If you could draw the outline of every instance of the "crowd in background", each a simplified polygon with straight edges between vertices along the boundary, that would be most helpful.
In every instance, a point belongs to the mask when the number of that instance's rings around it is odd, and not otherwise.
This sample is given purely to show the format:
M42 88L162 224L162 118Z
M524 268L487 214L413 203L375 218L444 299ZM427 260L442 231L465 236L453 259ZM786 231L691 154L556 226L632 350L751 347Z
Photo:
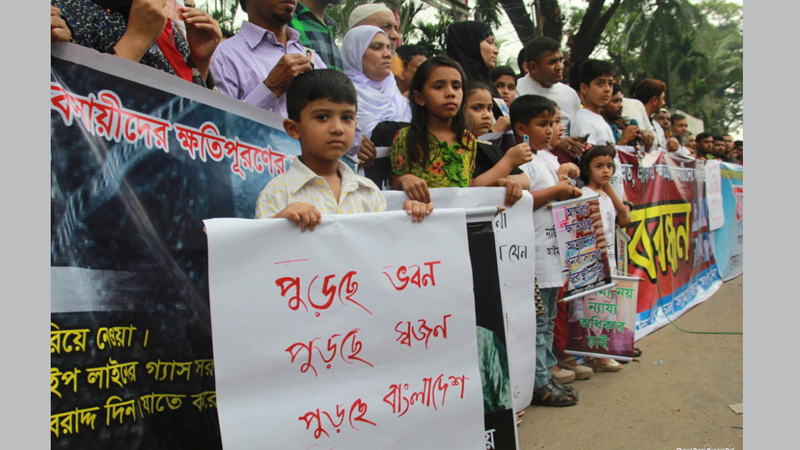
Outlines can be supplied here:
M630 208L619 180L600 173L620 166L614 146L630 147L641 153L664 151L688 158L743 163L743 141L734 141L730 135L690 134L688 116L664 108L665 82L649 77L635 83L627 97L610 63L593 59L571 63L568 68L559 42L543 36L526 43L518 57L519 71L497 64L498 50L492 28L484 22L468 21L453 23L447 32L446 57L429 55L422 47L402 45L396 14L382 3L365 4L353 9L347 24L336 24L325 12L332 0L239 0L248 17L236 35L224 36L217 22L187 0L173 10L166 0L51 0L51 41L71 42L140 63L288 118L300 121L286 97L292 81L305 72L328 68L342 73L351 81L357 95L356 129L343 161L371 165L380 146L392 146L393 188L405 191L410 199L426 204L431 200L427 189L446 186L506 186L511 205L524 189L533 192L536 209L552 200L580 197L590 190L608 198L611 231L615 223L625 227ZM619 372L623 366L611 359L595 358L584 363L564 353L567 313L563 302L556 308L559 281L548 283L537 254L537 281L545 298L544 317L537 325L537 378L534 404L565 407L577 403L577 391L564 385L576 379L587 379L595 372ZM334 27L348 27L341 45L333 38ZM606 165L596 178L589 163L595 160ZM537 228L537 252L546 230Z

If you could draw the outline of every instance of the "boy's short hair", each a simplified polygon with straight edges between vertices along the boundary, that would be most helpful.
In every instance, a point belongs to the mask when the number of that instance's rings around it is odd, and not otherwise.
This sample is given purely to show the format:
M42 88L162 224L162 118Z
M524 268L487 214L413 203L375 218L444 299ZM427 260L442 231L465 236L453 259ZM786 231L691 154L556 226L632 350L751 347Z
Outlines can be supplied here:
M642 80L635 85L633 89L632 97L645 104L650 101L654 97L658 97L666 91L666 84L659 80L650 78Z
M546 36L538 36L524 46L526 62L534 62L535 64L539 64L546 51L555 52L560 50L560 45L558 41Z
M734 148L741 147L743 147L743 141L741 140L737 140L733 142Z
M525 46L523 46L523 47L518 54L517 63L518 63L518 67L520 72L516 77L522 77L526 76L526 72L523 68L523 64L527 63Z
M620 84L618 83L612 83L612 96L616 95L618 92L622 92L622 88Z
M588 184L590 171L590 166L592 159L601 156L609 156L613 159L616 155L616 151L613 146L605 145L598 145L592 147L581 155L580 166L580 176L583 181ZM616 165L612 171L612 175L615 173Z
M593 80L594 80L605 75L614 76L615 72L613 66L606 61L594 59L587 59L580 65L579 72L579 83L589 86Z
M674 124L675 122L679 120L685 120L686 118L686 116L679 114L676 113L671 116L671 124L675 125Z
M512 129L517 123L521 123L527 126L529 122L544 112L548 112L555 115L555 103L545 97L539 95L529 94L518 97L511 103L510 110L510 119Z
M724 141L723 135L714 135L713 137L713 141Z
M496 66L491 72L491 79L493 83L497 81L498 78L505 75L511 76L516 81L516 74L511 67L507 66Z
M397 55L401 60L403 64L404 69L406 69L413 58L418 55L424 56L428 59L430 57L429 53L422 47L415 45L401 45L403 46L397 47L395 51Z
M305 72L298 75L292 80L287 88L286 96L288 119L300 121L301 113L308 103L321 99L326 99L334 103L345 103L357 106L357 95L353 83L344 73L331 69L319 69Z
M698 144L707 138L712 136L710 133L702 132L698 134L695 139Z

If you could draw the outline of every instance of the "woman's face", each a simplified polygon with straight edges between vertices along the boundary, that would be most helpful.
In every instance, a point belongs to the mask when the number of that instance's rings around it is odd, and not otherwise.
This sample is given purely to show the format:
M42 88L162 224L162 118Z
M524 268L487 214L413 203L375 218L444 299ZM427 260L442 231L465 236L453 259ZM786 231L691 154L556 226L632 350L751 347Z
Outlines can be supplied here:
M483 40L480 44L480 49L482 58L486 66L489 70L493 69L496 65L497 57L499 51L495 44L495 37L490 35L487 39Z
M373 38L366 50L362 58L362 69L364 74L371 80L377 82L381 82L391 75L391 58L390 43L388 37L383 33L378 32Z

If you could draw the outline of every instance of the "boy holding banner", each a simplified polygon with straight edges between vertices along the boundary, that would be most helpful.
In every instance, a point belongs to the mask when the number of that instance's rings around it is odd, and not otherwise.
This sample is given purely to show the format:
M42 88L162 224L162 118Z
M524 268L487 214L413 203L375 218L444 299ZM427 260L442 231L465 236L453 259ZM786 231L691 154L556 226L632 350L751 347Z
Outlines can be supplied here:
M561 262L556 240L554 219L546 205L553 200L564 200L581 196L581 191L572 185L569 178L579 175L577 167L571 163L559 165L558 160L546 150L551 140L555 110L554 104L546 98L538 95L524 95L516 99L511 105L510 114L511 123L518 140L527 139L534 153L532 161L520 166L531 181L531 193L534 199L534 221L536 245L536 276L540 289L544 313L537 316L536 359L536 374L532 404L548 406L571 406L578 402L577 393L552 377L550 371L557 363L553 350L553 330L558 292L563 282L561 271ZM568 374L574 379L574 373Z
M333 69L321 69L302 73L294 78L286 90L288 118L284 120L284 129L293 138L299 140L301 147L301 156L295 159L287 172L272 179L259 195L256 207L256 218L287 218L304 230L308 228L312 230L321 221L321 214L379 212L385 209L386 201L382 193L371 180L357 175L340 159L353 144L356 126L357 97L354 86L347 76ZM434 205L411 200L404 202L403 207L416 223L432 212Z

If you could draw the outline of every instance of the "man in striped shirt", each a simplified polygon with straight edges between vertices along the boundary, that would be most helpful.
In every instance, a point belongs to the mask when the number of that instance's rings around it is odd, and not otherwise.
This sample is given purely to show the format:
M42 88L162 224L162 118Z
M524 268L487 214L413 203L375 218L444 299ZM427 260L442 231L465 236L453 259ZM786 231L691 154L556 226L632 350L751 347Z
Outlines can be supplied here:
M327 67L343 72L344 67L340 51L334 39L333 32L336 22L325 12L329 4L338 5L342 0L304 0L304 2L299 2L292 20L288 26L300 32L300 43L309 48L313 48L325 63Z
M219 45L211 60L211 71L221 93L288 118L285 92L289 84L299 73L327 67L319 56L315 54L312 62L306 55L306 50L299 40L300 34L295 30L287 26L291 21L297 4L297 0L239 0L243 10L248 13L248 21L243 22L238 34ZM347 154L355 157L361 145L361 133L357 131L353 147Z

